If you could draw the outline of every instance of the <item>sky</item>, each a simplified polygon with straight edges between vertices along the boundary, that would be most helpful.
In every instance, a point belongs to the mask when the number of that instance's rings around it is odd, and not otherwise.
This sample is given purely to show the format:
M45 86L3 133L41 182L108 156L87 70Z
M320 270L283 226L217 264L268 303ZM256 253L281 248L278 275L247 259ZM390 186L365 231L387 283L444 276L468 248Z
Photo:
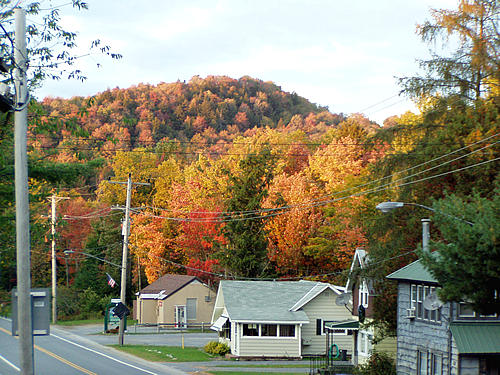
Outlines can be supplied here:
M236 79L246 75L265 81L272 81L287 92L294 92L321 106L327 106L331 112L348 114L360 112L380 124L389 116L402 114L408 110L417 111L413 103L400 94L397 77L414 76L418 71L417 59L428 58L428 48L415 32L417 24L431 19L429 9L434 8L456 8L456 0L349 0L143 0L88 0L89 11L78 11L69 6L61 7L61 22L64 27L78 33L78 54L85 54L92 40L98 39L111 46L112 50L123 55L123 59L115 60L96 54L78 59L77 66L88 76L84 83L72 80L47 81L35 94L39 100L47 96L69 98L75 96L90 96L116 87L125 88L142 83L157 84L161 82L188 81L194 76L225 75Z

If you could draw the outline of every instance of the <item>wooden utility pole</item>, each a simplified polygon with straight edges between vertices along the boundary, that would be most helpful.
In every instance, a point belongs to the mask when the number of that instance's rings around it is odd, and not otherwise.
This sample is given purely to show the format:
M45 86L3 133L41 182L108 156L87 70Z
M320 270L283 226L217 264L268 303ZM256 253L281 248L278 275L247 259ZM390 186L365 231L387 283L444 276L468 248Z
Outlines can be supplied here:
M122 232L124 237L123 246L122 259L121 282L120 300L125 306L126 298L126 287L127 269L128 247L128 240L130 229L130 212L131 194L133 185L151 185L148 183L133 183L130 172L128 176L127 182L109 181L107 182L111 183L122 184L127 184L127 191L125 211L125 218L123 230ZM118 343L122 347L124 343L124 332L125 322L126 316L120 320Z
M52 323L55 324L57 323L57 274L56 251L56 239L55 241L56 233L56 203L61 200L70 198L66 197L58 197L54 194L50 197L51 203L51 245L51 249L52 283Z

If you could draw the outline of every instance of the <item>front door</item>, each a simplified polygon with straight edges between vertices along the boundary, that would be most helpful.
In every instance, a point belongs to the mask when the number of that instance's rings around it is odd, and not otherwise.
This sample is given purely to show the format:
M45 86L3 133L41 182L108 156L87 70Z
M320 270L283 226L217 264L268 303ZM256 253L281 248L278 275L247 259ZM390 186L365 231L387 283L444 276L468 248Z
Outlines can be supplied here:
M186 312L186 306L184 305L176 305L175 308L175 327L178 328L185 328L186 326L187 321Z

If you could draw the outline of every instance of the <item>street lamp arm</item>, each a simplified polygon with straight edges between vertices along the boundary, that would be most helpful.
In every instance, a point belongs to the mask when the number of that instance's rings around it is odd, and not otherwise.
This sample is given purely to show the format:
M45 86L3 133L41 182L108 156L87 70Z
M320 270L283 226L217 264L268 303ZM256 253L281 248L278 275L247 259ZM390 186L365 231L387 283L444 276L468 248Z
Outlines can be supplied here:
M448 214L444 212L436 210L431 207L416 203L402 202L395 202L390 201L386 202L383 202L377 205L375 208L385 213L392 211L393 209L409 205L419 207L430 211L435 212L440 214L466 223L472 226L475 224L471 222L453 215Z
M74 254L72 253L82 254L89 257L94 258L103 262L107 263L116 267L122 268L122 266L112 262L105 260L107 259L100 258L91 254L90 254L83 252L76 252L72 250L65 250L64 253L67 254Z

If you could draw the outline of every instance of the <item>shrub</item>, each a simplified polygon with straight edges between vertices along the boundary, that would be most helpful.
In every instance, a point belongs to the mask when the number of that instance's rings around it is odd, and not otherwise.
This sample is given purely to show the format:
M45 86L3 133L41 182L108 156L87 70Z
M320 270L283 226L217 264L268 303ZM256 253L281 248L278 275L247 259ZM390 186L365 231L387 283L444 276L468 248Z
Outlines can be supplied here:
M386 353L374 351L370 357L369 361L365 364L358 366L355 373L359 375L396 375L396 369L394 359Z
M210 354L215 355L223 356L229 353L230 349L228 345L227 344L215 341L209 341L204 347L204 351Z

